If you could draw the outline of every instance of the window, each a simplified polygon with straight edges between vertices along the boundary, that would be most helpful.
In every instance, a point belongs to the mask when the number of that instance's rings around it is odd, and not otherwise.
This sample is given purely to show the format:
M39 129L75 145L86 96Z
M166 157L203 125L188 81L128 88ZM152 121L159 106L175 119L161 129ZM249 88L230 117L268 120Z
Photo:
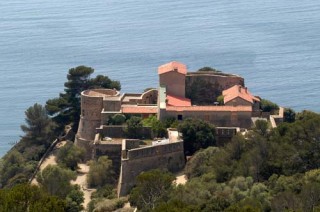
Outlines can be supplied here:
M183 121L183 116L182 115L178 115L177 118L177 119L181 121L182 119Z

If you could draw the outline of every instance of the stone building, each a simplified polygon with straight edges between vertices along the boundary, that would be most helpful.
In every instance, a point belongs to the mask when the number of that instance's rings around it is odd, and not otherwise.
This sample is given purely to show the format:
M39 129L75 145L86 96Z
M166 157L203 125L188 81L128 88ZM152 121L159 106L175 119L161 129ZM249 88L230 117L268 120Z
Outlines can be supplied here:
M172 172L176 172L182 170L185 164L185 160L183 144L183 140L176 140L167 139L163 140L155 141L152 145L144 146L139 145L139 141L129 140L123 140L122 146L122 150L121 165L118 186L118 196L123 196L128 194L128 193L135 184L135 179L141 172L146 171L157 168L167 170Z
M135 177L141 172L156 168L163 168L173 171L181 170L185 163L183 147L183 141L178 139L172 140L170 133L168 142L163 141L157 144L142 147L138 141L130 140L120 141L124 134L123 126L108 126L109 119L116 114L137 115L143 118L155 115L161 120L171 117L181 120L188 118L196 118L205 120L216 125L220 144L231 137L242 128L249 128L252 124L251 119L254 114L258 114L260 98L252 95L244 85L244 79L239 76L217 72L192 72L188 73L186 65L175 61L163 65L158 68L159 82L158 89L150 89L142 93L120 93L119 91L110 89L95 89L83 91L81 95L81 114L78 131L75 138L76 145L83 147L87 150L87 159L103 155L108 155L117 167L119 174L119 187L118 191L120 196L126 194L133 185ZM224 95L224 105L216 105L216 97ZM151 129L144 128L140 133L148 137ZM201 105L194 104L199 101ZM108 137L113 137L110 141Z
M120 94L118 91L110 89L96 89L83 91L81 94L81 114L78 132L76 135L76 144L85 148L89 151L93 150L89 143L92 143L96 134L99 129L104 129L107 124L110 117L116 114L129 114L138 115L142 117L147 117L151 115L156 115L161 120L169 117L173 117L182 120L186 118L199 118L212 123L219 127L231 127L248 128L252 125L251 117L259 113L259 108L260 98L252 95L244 85L244 79L236 75L208 71L204 72L188 72L185 64L174 61L163 65L158 68L159 81L159 85L158 89L151 89L139 94L131 93ZM193 104L194 100L186 97L188 91L192 90L196 86L201 87L205 87L207 92L201 92L201 89L197 91L196 96L207 100L205 105L197 105ZM216 98L219 94L224 96L224 105L216 105ZM212 90L212 93L208 92Z
M249 128L251 124L252 111L259 110L259 106L260 98L252 96L244 86L244 80L239 76L214 72L199 72L201 73L194 72L188 75L186 68L183 64L176 62L172 62L167 64L160 66L158 70L159 77L158 102L159 111L158 114L159 119L162 120L168 117L174 117L180 120L187 118L199 118L212 123L220 127L232 127ZM200 83L200 82L204 83L196 86L203 86L212 85L213 92L209 99L213 100L206 105L194 105L192 99L186 98L185 92L181 89L190 90L195 83ZM217 95L226 95L225 100L230 99L230 101L225 102L225 105L220 105L214 104ZM206 95L207 93L198 92L196 96ZM180 80L174 81L173 77L176 77ZM172 83L174 83L174 89L172 89ZM208 85L203 82L210 82ZM238 89L236 93L234 88ZM186 85L186 78L188 82ZM183 86L179 84L184 84Z

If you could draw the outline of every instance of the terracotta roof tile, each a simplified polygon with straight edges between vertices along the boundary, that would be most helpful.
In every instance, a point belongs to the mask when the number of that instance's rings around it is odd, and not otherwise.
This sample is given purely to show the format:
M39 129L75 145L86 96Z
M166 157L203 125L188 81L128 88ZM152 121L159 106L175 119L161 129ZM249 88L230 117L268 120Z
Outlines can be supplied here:
M158 110L157 106L140 106L134 105L126 106L128 105L124 106L123 104L122 109L122 113L129 114L157 114Z
M224 103L226 103L238 97L239 97L251 103L252 103L255 101L260 101L260 99L254 96L250 93L246 87L242 87L241 85L236 85L232 87L223 91L222 95L224 96Z
M167 106L191 106L191 100L186 98L174 96L175 95L167 95L166 98L167 102Z
M179 62L173 61L172 62L162 65L158 68L158 74L161 74L176 70L178 72L182 74L186 74L187 73L187 69L186 65L183 64Z
M197 106L183 107L171 106L167 106L166 110L169 111L204 111L211 112L209 111L224 112L250 112L252 111L252 107L250 106Z

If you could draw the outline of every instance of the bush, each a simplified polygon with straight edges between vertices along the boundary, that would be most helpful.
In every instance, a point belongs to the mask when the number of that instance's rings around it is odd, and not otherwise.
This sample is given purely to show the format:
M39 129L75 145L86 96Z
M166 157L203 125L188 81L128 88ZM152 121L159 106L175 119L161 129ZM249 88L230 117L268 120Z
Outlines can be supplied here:
M88 185L91 187L101 187L106 185L107 184L114 184L116 180L116 176L114 171L113 168L112 161L106 156L100 156L97 161L92 161L88 164L90 164L89 174L88 172L87 179Z
M116 193L113 186L108 184L102 187L97 189L97 191L93 192L91 196L92 199L97 198L104 198L111 199L116 198Z
M284 122L286 122L291 123L295 121L295 117L296 115L295 111L290 108L285 108L284 113Z
M126 121L126 116L122 114L116 114L114 115L110 118L108 123L112 125L121 125L125 123Z
M142 120L143 126L151 127L152 131L153 137L157 137L157 138L161 137L165 137L167 132L165 126L164 128L164 124L160 121L158 120L156 116L151 116L147 118Z
M86 152L85 149L79 147L73 144L75 143L68 141L63 147L59 149L57 156L58 165L59 164L60 164L72 170L76 170L78 166L78 163L84 160Z
M213 125L202 120L196 119L185 119L178 127L178 131L182 133L182 137L184 141L184 150L186 155L191 155L197 151L201 149L207 148L207 147L215 145L215 128Z
M274 114L279 110L279 106L277 104L265 99L261 99L260 106L262 111L265 112L271 112L269 113Z
M77 175L73 172L67 169L62 168L56 165L49 165L41 172L39 172L36 178L38 182L44 190L48 192L49 194L64 198L68 195L73 188L73 187L70 183L71 180L75 180Z
M141 135L138 133L140 133L143 126L141 117L133 116L131 118L126 121L127 125L127 136L130 138L141 138Z
M95 212L112 212L118 209L123 207L126 202L128 201L127 198L121 197L122 198L110 199L103 199L99 201L94 201L96 202L91 203L91 210Z
M200 72L213 72L220 73L222 72L214 68L210 67L204 67L202 68L201 68L197 71Z
M156 170L151 170L143 173L139 175L136 179L136 187L132 189L130 195L129 200L132 206L137 206L139 210L142 209L150 210L156 207L154 206L162 201L164 201L170 192L172 188L172 181L176 178L171 174L158 169L154 169Z

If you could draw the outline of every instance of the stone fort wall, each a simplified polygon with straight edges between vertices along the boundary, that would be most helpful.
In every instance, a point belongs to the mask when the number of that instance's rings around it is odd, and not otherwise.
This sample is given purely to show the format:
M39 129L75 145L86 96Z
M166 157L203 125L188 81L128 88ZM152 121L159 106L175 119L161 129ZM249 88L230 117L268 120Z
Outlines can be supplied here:
M121 155L122 145L121 141L119 142L114 142L110 141L112 142L96 143L93 145L94 151L94 156L95 158L99 158L101 156L108 156L108 158L112 160L113 167L115 172L118 174L119 174L121 163Z
M211 105L215 102L217 97L222 94L222 91L231 87L235 85L239 85L243 86L245 85L244 78L236 75L226 74L221 73L199 72L188 72L186 76L186 81L185 79L186 87L186 97L191 99L193 104L202 105Z
M161 115L161 119L165 119L167 117L173 117L177 118L179 115L183 117L183 119L192 118L204 120L213 124L216 126L223 127L231 127L250 128L252 123L251 120L252 112L250 111L238 111L234 112L228 111L168 111L162 110L160 111Z
M119 138L125 138L127 133L127 129L126 126L112 125L102 125L101 127L97 129L97 132L104 136L104 137ZM152 138L152 131L151 127L143 127L138 130L138 134L143 138L148 139Z
M119 94L116 90L106 89L94 89L92 90L86 90L81 93L81 112L78 130L76 135L75 142L76 145L85 148L87 151L87 156L91 155L92 149L90 145L93 141L97 132L97 128L100 127L101 121L101 113L103 105L104 96L108 96L119 95Z
M182 141L161 145L152 146L135 149L128 150L124 150L121 165L118 189L118 196L122 196L127 195L130 190L135 184L135 179L141 172L159 168L160 169L165 169L174 172L180 171L184 167L185 163L185 158L184 153L183 142Z

